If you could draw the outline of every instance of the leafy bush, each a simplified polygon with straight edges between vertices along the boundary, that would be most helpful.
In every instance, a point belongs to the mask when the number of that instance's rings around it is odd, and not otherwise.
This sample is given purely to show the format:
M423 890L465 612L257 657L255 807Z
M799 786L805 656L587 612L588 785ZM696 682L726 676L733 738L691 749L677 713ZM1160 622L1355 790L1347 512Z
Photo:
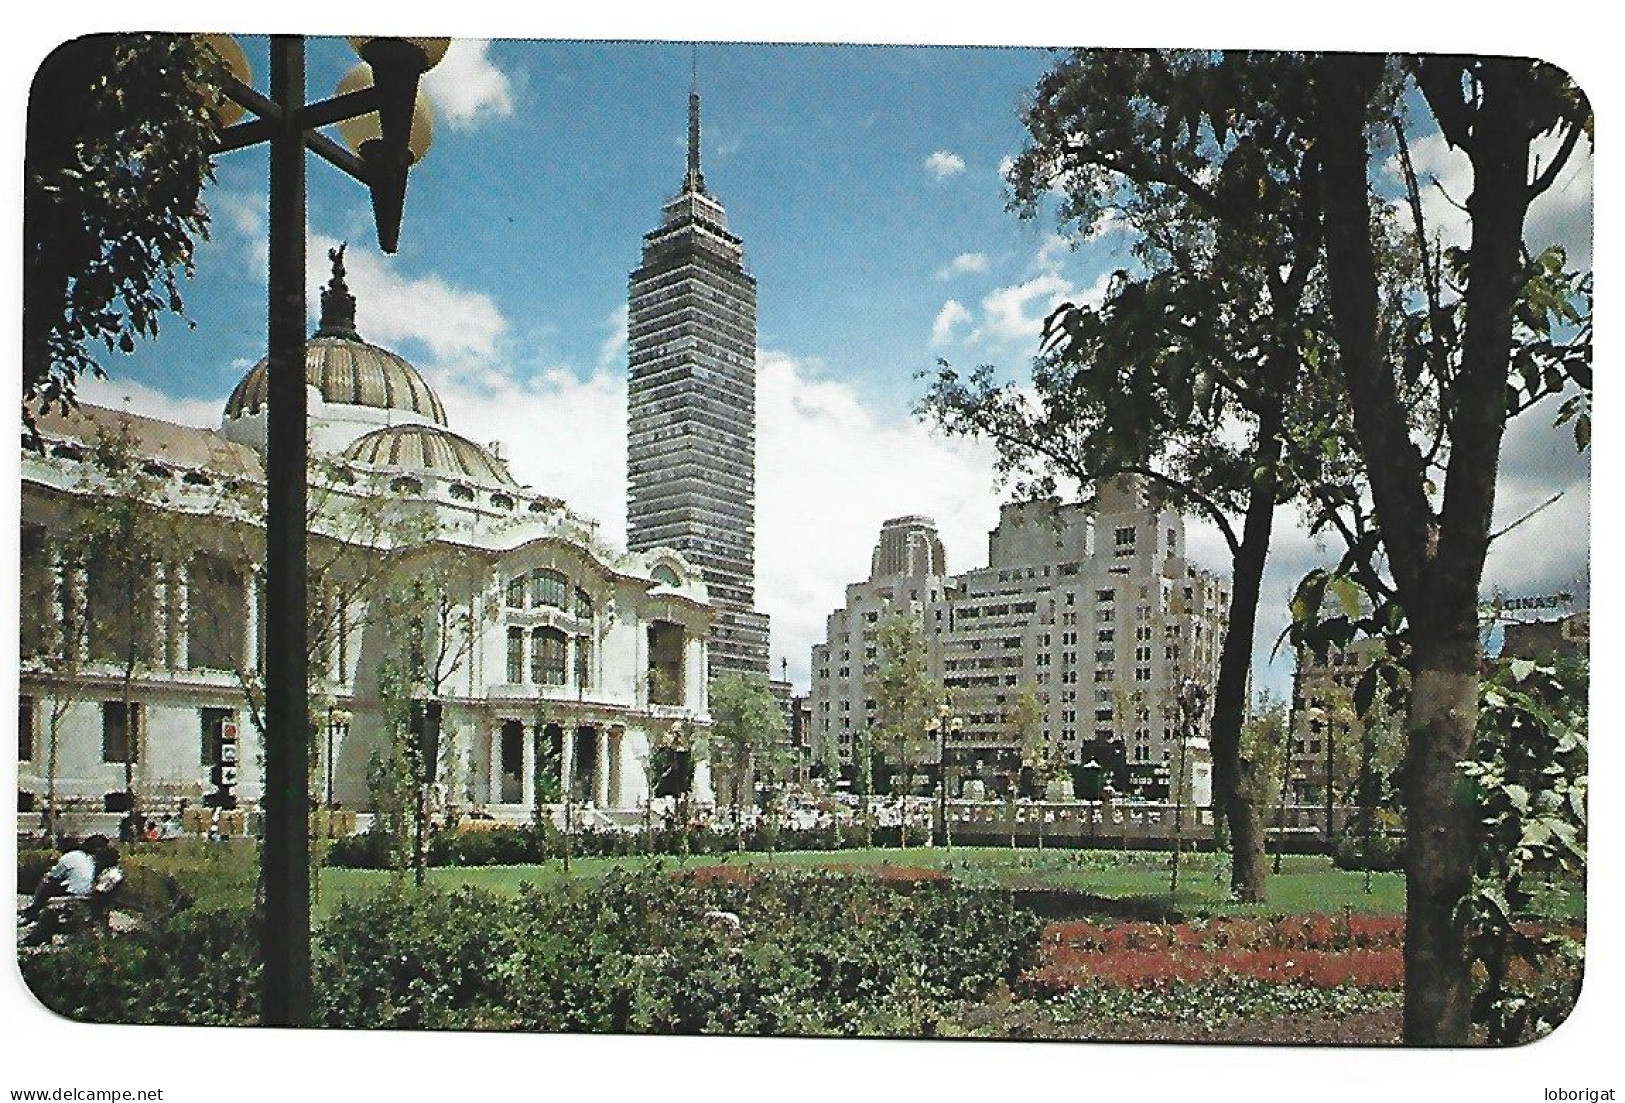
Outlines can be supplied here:
M246 934L255 930L253 915L245 909L191 910L121 935L91 934L71 939L58 948L21 954L20 965L25 982L44 1006L56 1013L78 1021L154 1024L246 1025L257 1021L260 974L257 939Z
M510 903L475 889L414 894L396 887L379 895L342 904L322 927L313 947L313 972L318 979L316 1021L322 1025L408 1029L460 1029L502 1024L504 995L493 966L515 953Z
M44 877L54 865L59 856L58 851L47 849L19 849L17 860L17 893L28 895L33 893Z
M747 880L666 873L658 868L638 872L612 871L600 881L526 888L516 900L469 888L454 892L393 890L341 903L313 940L317 1023L335 1027L820 1034L931 1033L943 1009L1013 980L1035 961L1040 922L1003 891L915 878L903 892L872 876L761 870ZM47 1006L69 1017L94 1021L242 1023L254 1020L259 969L250 913L192 911L129 934L95 936L24 958L25 978Z
M1333 845L1332 856L1336 868L1347 871L1404 872L1404 844L1402 836L1385 830L1373 830L1368 840L1358 831L1347 832L1337 837Z
M719 855L737 851L742 840L745 852L761 853L773 850L831 851L869 846L896 847L902 843L898 828L875 828L871 845L861 825L852 824L803 829L756 826L737 836L730 828L680 830L662 825L648 832L583 827L566 836L546 820L540 826L533 824L489 826L476 830L442 830L431 835L427 855L430 866L472 866L536 864L562 857L567 846L572 856L615 857L646 853L669 855ZM391 868L393 856L403 853L385 829L377 828L366 833L334 840L327 853L326 864L339 867L379 869Z

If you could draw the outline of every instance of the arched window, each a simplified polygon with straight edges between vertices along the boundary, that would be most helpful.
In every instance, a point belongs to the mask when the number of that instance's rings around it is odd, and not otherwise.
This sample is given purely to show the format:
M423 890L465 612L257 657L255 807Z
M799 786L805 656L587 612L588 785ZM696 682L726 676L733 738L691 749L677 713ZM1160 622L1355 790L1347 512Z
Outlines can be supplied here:
M456 500L467 501L473 501L475 497L475 492L465 484L455 483L449 487L448 492L449 496Z
M594 615L594 604L591 596L582 587L576 587L574 591L574 613L578 618L589 619Z
M424 486L420 480L411 476L403 475L395 478L390 485L390 489L396 493L409 494L421 494Z
M653 580L658 583L675 587L682 586L681 579L671 567L665 564L658 564L651 573Z
M538 685L561 686L566 685L566 665L567 645L565 633L551 627L537 629L533 636L532 659L532 681Z
M538 569L531 574L530 604L534 607L551 607L561 609L567 608L568 584L565 576L556 570L546 569Z
M525 586L526 580L523 575L509 580L506 587L505 604L506 608L519 609L524 608L525 600Z

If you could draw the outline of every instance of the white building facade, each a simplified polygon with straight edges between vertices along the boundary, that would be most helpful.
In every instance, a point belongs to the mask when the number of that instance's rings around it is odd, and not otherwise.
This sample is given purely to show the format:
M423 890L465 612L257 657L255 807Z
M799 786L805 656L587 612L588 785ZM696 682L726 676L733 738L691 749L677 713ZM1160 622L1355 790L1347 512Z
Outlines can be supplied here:
M899 610L917 618L925 629L931 675L943 684L951 711L960 722L948 745L949 765L984 775L1018 767L1022 750L1009 722L1018 694L1031 693L1041 708L1039 739L1074 765L1097 762L1124 785L1168 769L1186 732L1178 710L1178 688L1187 678L1214 685L1229 603L1229 582L1195 566L1185 556L1183 519L1175 512L1153 506L1132 481L1103 485L1094 508L1048 501L1007 504L989 538L988 565L950 576L932 520L920 516L886 522L866 581L848 585L845 605L828 616L825 641L812 649L812 719L816 737L833 741L843 762L850 762L863 730L874 718L874 682L883 660L875 641L880 621Z
M657 746L686 743L707 728L707 646L714 613L701 574L677 551L658 547L630 554L607 545L594 522L517 482L496 451L452 432L435 393L410 363L359 338L339 256L323 301L322 325L306 347L310 393L313 800L366 811L372 801L368 778L399 726L403 703L436 701L441 717L437 796L450 811L485 809L498 819L525 820L568 798L607 817L640 809L649 796ZM218 767L236 765L232 795L252 808L261 794L256 697L263 654L264 370L262 360L231 395L219 432L91 407L41 418L42 448L23 448L19 785L23 806L90 809L129 789L143 810L198 802L215 790ZM239 736L235 754L221 747L233 725Z

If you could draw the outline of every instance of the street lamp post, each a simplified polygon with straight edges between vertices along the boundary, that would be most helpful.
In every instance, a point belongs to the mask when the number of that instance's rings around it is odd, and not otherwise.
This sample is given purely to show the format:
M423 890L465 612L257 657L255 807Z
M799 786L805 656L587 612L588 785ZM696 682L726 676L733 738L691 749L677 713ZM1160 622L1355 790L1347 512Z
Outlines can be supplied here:
M945 851L951 851L951 830L949 824L947 805L948 797L948 740L950 731L956 733L962 730L962 720L952 715L949 707L946 703L941 706L935 727L939 745L938 816Z
M346 78L338 96L316 103L305 103L305 39L281 34L270 39L269 98L252 89L242 49L229 39L211 35L207 41L232 72L224 81L222 111L244 109L255 117L220 131L219 153L268 142L270 149L269 193L268 318L264 844L262 867L264 885L262 1023L271 1026L305 1026L311 1011L308 739L309 710L307 645L306 509L305 256L306 220L306 148L370 188L381 249L393 253L397 246L407 170L428 146L428 126L414 126L420 77L444 55L448 39L354 39L350 42L372 71ZM317 129L336 123L357 152L345 150Z

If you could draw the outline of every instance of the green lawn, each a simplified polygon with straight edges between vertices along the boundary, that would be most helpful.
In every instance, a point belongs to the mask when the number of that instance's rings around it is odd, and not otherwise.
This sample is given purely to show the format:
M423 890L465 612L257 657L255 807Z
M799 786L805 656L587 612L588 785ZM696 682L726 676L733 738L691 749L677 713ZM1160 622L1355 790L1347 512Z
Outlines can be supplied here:
M1182 857L1178 894L1170 897L1168 855L1149 852L1049 850L1043 852L992 847L954 847L950 853L934 848L918 848L692 856L687 859L639 856L573 859L568 875L558 860L539 865L429 869L429 883L441 887L472 885L502 894L516 894L523 883L549 884L565 877L595 879L615 867L640 868L656 863L668 870L720 864L768 867L833 869L883 866L947 869L957 880L1029 888L1071 888L1113 899L1137 898L1192 915L1340 913L1346 908L1362 913L1401 914L1404 910L1404 880L1401 874L1374 874L1368 894L1364 874L1338 871L1326 857L1286 856L1281 873L1268 879L1268 901L1260 905L1240 905L1229 900L1227 855L1187 854ZM190 842L138 848L127 861L175 875L201 906L251 900L256 878L256 847L241 841L217 846ZM323 868L314 910L319 921L341 900L383 890L394 875L383 871ZM1548 897L1549 914L1583 920L1584 893L1572 892Z
M1269 878L1270 901L1262 905L1237 905L1228 899L1228 858L1205 855L1184 855L1177 896L1169 896L1168 855L1093 851L1012 851L1002 848L955 847L951 853L924 847L905 849L865 849L830 852L799 852L692 857L683 863L672 857L579 858L572 861L570 877L595 878L616 867L642 868L654 861L669 869L720 864L764 867L833 869L884 866L947 869L958 879L1020 887L1070 887L1113 899L1136 897L1155 901L1190 914L1297 914L1341 912L1346 906L1357 912L1403 913L1403 877L1394 873L1374 875L1371 894L1364 891L1364 875L1335 870L1327 858L1288 857L1281 875ZM566 876L561 861L543 865L430 869L430 883L444 887L468 884L501 893L516 893L523 883L548 884ZM391 873L371 870L325 869L318 912L324 913L340 900L387 886Z

